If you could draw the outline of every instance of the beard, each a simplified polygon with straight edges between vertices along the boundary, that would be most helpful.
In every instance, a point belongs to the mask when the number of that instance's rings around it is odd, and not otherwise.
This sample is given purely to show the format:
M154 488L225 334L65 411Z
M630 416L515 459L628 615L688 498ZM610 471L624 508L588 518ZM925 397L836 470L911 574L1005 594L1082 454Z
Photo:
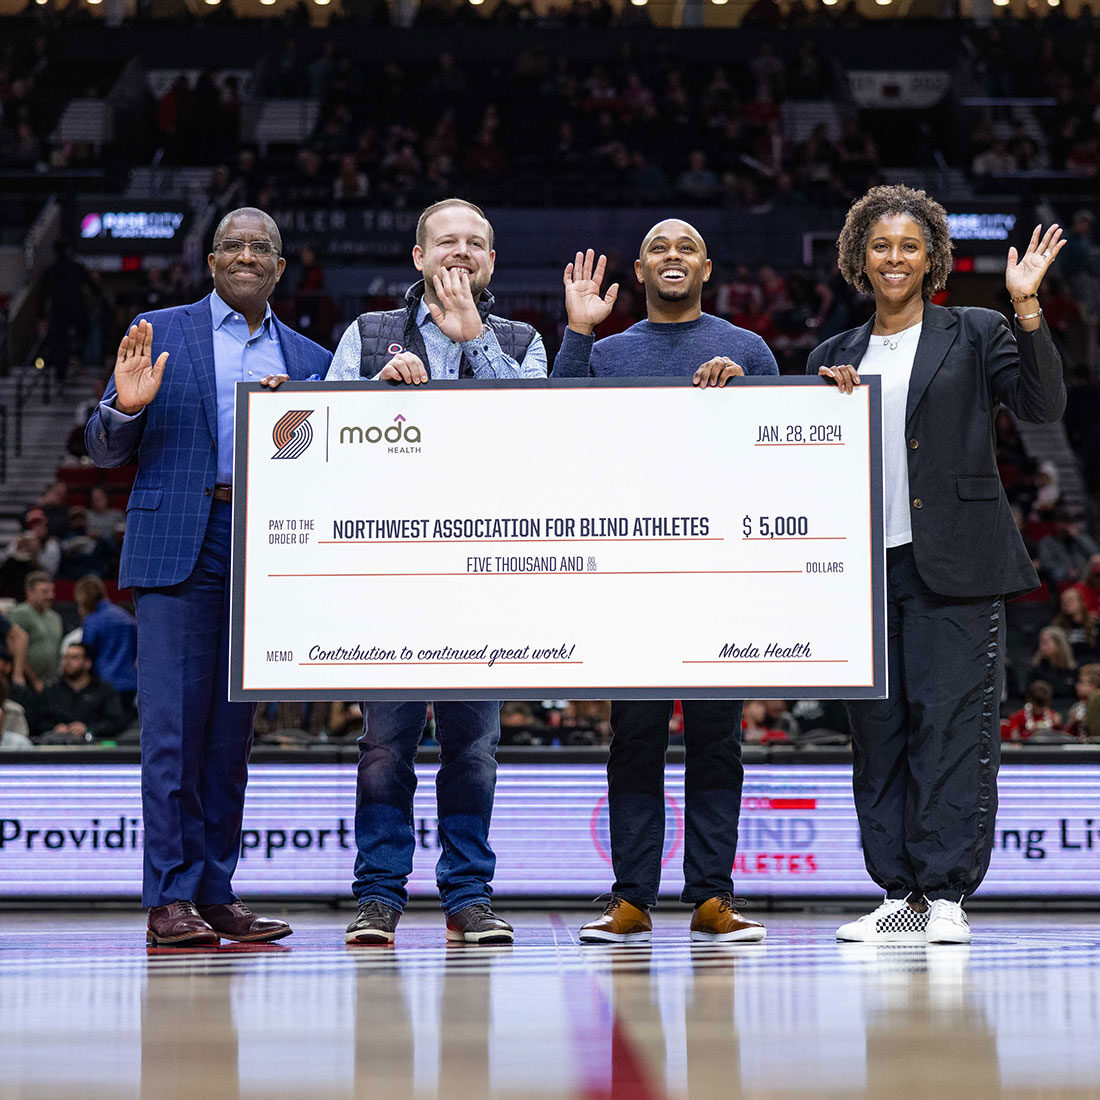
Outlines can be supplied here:
M660 300L668 302L672 302L683 301L691 296L691 289L686 287L683 289L658 289L657 295Z

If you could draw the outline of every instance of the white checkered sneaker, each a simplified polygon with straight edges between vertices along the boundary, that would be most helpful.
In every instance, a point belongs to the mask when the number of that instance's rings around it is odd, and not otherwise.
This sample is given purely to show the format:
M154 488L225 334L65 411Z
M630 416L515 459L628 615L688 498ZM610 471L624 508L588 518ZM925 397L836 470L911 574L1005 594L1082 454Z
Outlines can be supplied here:
M856 942L899 943L926 943L925 929L929 919L929 909L925 905L920 912L911 906L908 899L887 899L873 911L840 927L836 934L838 940Z
M947 944L969 944L971 940L971 930L961 904L944 899L936 899L930 903L927 921L926 938L928 943Z

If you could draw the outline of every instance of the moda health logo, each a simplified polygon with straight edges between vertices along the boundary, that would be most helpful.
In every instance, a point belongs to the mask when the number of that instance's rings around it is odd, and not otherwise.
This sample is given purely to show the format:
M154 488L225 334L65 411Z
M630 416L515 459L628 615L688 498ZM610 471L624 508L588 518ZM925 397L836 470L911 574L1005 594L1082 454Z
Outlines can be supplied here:
M312 427L308 419L314 410L291 410L284 414L275 425L272 434L273 441L278 449L272 459L298 459L312 443L313 437Z
M341 426L338 439L340 444L377 444L383 442L393 445L403 444L408 445L419 445L421 441L421 430L417 425L407 423L406 417L399 413L393 419L393 423L384 429L376 424L364 427L356 426Z

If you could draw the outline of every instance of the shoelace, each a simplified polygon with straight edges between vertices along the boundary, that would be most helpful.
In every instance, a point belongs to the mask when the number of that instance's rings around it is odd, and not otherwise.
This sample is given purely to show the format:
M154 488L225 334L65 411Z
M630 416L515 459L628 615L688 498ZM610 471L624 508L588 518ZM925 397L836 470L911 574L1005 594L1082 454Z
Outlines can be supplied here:
M371 899L360 906L360 915L369 919L386 919L387 915L387 907L382 903L375 899Z
M593 902L597 904L608 899L603 911L604 915L609 915L615 911L622 903L625 899L618 895L613 894L602 894L593 899Z
M930 903L929 917L949 921L960 926L967 923L961 907L944 899L938 899Z
M196 905L190 900L177 902L182 913L198 917L199 915Z
M736 898L732 895L728 893L724 893L715 895L715 899L719 901L719 912L738 911L740 907L747 905L748 903L747 899L741 898Z

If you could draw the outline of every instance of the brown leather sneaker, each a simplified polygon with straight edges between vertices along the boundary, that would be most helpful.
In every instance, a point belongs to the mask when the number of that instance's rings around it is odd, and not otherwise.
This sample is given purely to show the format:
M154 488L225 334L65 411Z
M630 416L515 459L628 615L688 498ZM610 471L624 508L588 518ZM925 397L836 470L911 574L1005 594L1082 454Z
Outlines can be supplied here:
M652 940L652 922L647 909L637 907L618 895L612 895L601 916L583 925L579 932L579 939L584 942L644 943Z
M265 918L256 915L239 900L229 904L197 907L199 914L220 937L233 941L247 943L270 942L292 934L292 929L288 923L277 919Z
M213 946L219 944L219 936L203 918L189 899L151 908L148 914L147 945L192 946Z
M690 925L690 938L694 941L727 942L758 942L765 940L766 930L761 923L745 917L735 908L731 894L720 894L701 903L695 908Z

